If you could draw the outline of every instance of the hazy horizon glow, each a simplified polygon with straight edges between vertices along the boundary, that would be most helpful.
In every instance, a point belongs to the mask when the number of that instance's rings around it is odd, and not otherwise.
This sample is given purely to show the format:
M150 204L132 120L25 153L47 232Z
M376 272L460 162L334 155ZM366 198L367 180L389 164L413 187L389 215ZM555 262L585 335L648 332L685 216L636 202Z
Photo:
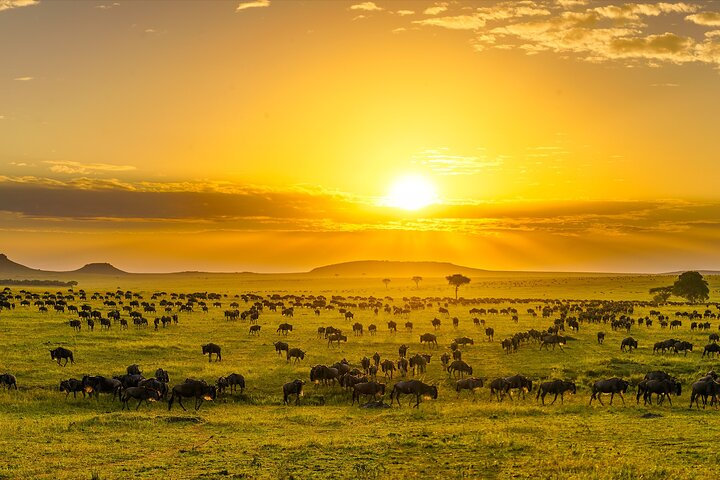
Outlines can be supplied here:
M500 270L655 272L720 268L720 196L713 180L720 177L713 113L720 111L720 6L706 2L649 3L574 1L477 2L387 1L282 2L274 0L126 2L4 0L0 8L0 251L14 260L40 269L71 270L90 262L108 262L128 271L300 271L331 263L363 259L447 261L473 267Z

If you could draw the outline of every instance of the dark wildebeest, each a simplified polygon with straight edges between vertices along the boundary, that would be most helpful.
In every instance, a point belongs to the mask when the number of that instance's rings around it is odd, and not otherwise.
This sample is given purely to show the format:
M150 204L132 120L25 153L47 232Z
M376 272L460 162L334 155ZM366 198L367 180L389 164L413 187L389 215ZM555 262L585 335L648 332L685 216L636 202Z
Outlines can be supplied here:
M413 328L413 323L409 321L405 323L405 329L410 332L412 332Z
M672 393L680 397L682 391L682 387L680 382L673 379L669 379L657 380L653 379L651 380L642 380L638 386L638 395L641 389L643 390L644 403L652 405L652 394L657 394L657 403L659 406L666 397L672 407L670 395Z
M208 343L210 344L202 345L202 351L203 355L207 354L210 363L212 354L216 354L216 361L221 361L221 347L213 343Z
M353 332L355 336L362 336L363 334L363 326L361 323L357 322L353 324Z
M693 344L689 342L685 341L677 341L673 346L674 351L676 354L682 351L684 352L684 356L687 356L687 352L689 351L693 351Z
M397 401L397 402L400 407L400 402L399 398L401 394L416 395L416 403L415 408L419 407L421 396L428 395L434 399L438 399L438 391L437 387L426 384L418 380L409 380L407 381L401 381L396 383L393 388L390 395L391 403L392 405L393 396Z
M605 332L598 332L597 335L597 340L598 344L602 345L604 341L605 337Z
M182 402L183 397L188 398L193 397L195 400L195 409L197 412L204 400L214 400L217 394L217 390L215 386L207 385L207 383L203 381L193 380L187 379L184 383L174 386L168 403L168 410L171 410L175 397L177 396L179 405L185 410L186 410Z
M434 318L431 323L436 331L437 330L440 328L441 324L441 323L440 319L436 318Z
M299 362L302 358L304 361L305 353L305 352L298 348L292 348L287 350L286 359L289 362L291 358L294 358L294 362Z
M375 324L372 324L368 325L368 332L369 332L371 336L374 336L376 334L377 330L377 326Z
M390 321L388 322L387 323L388 329L390 332L391 333L396 333L397 331L397 323L394 321Z
M466 337L455 338L454 343L455 343L460 346L465 346L469 344L474 346L474 341L472 338Z
M397 368L400 373L402 377L405 377L408 371L409 363L407 359L405 358L400 358L397 362Z
M381 364L381 370L387 378L389 376L391 380L393 376L393 372L395 371L395 365L391 360L385 359Z
M69 322L69 326L70 326L77 331L80 331L81 329L81 321L79 320L70 320Z
M709 375L692 384L691 390L690 407L691 409L694 402L699 410L699 399L702 398L703 402L703 408L705 408L707 404L707 397L710 396L712 405L717 403L717 397L720 392L720 384L714 380L712 376Z
M108 378L101 376L89 376L85 375L82 380L82 384L84 391L92 397L93 393L98 400L100 393L113 393L113 400L119 395L122 388L122 383L120 380L112 378Z
M399 351L399 357L404 358L406 357L408 348L405 344L402 344L399 348L398 353Z
M544 382L540 384L536 398L536 400L539 398L544 406L544 397L549 393L555 395L551 405L554 404L559 394L562 404L564 400L564 393L568 391L575 395L576 391L576 385L572 382L560 380L554 380L552 381Z
M150 388L158 391L160 399L162 399L166 397L169 390L167 384L161 381L156 378L150 378L148 379L144 379L139 382L137 386Z
M709 341L712 342L716 342L720 341L720 335L717 333L711 333L709 336Z
M370 359L366 356L362 358L360 363L364 373L367 374L369 370L371 363Z
M551 335L546 335L541 338L540 351L544 346L547 351L549 349L549 345L552 345L554 351L556 345L560 347L561 351L566 342L566 338L557 334L553 334Z
M494 328L490 327L485 328L485 332L489 342L493 342L494 340Z
M631 352L633 348L637 349L638 347L638 341L631 337L626 337L628 338L623 339L621 343L621 351L627 351Z
M216 384L218 394L223 393L226 388L232 393L236 390L239 385L241 394L245 387L245 380L243 376L239 374L233 373L227 376L219 378Z
M456 330L459 326L459 321L458 317L453 317L452 320L453 326Z
M425 373L426 369L426 366L428 362L429 354L428 356L417 354L409 359L409 366L412 370L413 375L421 373Z
M289 347L288 343L277 341L279 342L274 342L274 346L278 355L281 355L283 351L287 352Z
M283 385L283 401L285 405L289 404L288 400L290 395L296 395L297 397L295 402L295 406L299 404L299 399L303 394L303 387L304 383L301 379L297 379L293 381Z
M428 343L437 347L437 338L434 334L426 333L422 335L420 335L420 342L421 344L426 343Z
M65 363L61 365L66 367L68 360L72 363L74 363L73 352L63 347L58 347L50 351L51 360L57 360L58 365L60 365L61 358L65 360Z
M121 383L123 388L135 387L139 386L140 381L144 380L144 377L141 375L122 375L118 376L114 376L113 378L119 380Z
M261 326L259 325L251 325L249 328L249 334L252 335L259 335L261 328Z
M328 337L328 346L330 346L334 341L339 346L340 342L347 342L347 336L337 333L333 334Z
M155 373L155 378L160 381L166 383L170 382L169 381L169 376L168 372L161 368L158 368Z
M523 399L526 392L532 392L532 381L529 379L521 375L515 375L510 377L506 377L505 380L507 384L507 391L512 401L512 389L518 389L521 394Z
M441 362L442 365L444 370L447 371L451 356L447 353L443 353L440 358Z
M0 385L6 385L9 391L13 386L17 391L17 388L18 390L16 377L14 375L7 373L5 373L0 375Z
M595 382L592 387L592 394L589 405L591 405L593 400L597 399L601 405L604 405L601 398L601 394L611 394L611 399L610 404L611 406L615 394L618 394L623 402L623 406L625 404L623 394L626 393L629 386L629 382L616 377L610 379L602 380Z
M702 357L705 357L706 353L710 358L713 354L717 354L720 353L720 346L716 343L712 343L705 346L704 349Z
M142 373L139 368L140 367L136 364L131 364L133 365L128 366L126 370L128 375L142 375Z
M455 372L459 372L461 378L466 374L471 375L473 374L473 370L471 366L470 366L465 362L461 360L455 360L448 366L447 371L449 375L455 376Z
M326 385L331 381L334 382L337 380L340 375L339 369L334 367L329 367L325 365L316 365L311 368L310 374L310 378L311 382L317 384L321 382Z
M69 378L71 379L64 380L60 382L60 392L66 392L66 399L70 393L73 393L75 399L77 392L82 392L84 398L86 394L81 381L73 378Z
M377 367L379 367L381 358L378 352L375 352L372 357L374 364Z
M473 377L469 377L471 378L456 380L456 391L459 397L462 390L470 390L473 394L474 399L476 390L483 387L483 380Z
M503 378L497 378L490 383L490 389L491 399L494 394L499 402L501 401L505 394L509 391L508 382Z
M366 383L369 381L367 377L362 375L354 375L350 373L345 374L341 375L338 382L341 387L348 389L352 388L355 384Z
M277 333L281 334L286 335L293 330L293 326L291 324L285 323L281 323L283 324L280 324L276 331Z
M354 404L357 399L359 406L360 404L360 397L363 395L372 395L374 401L376 399L378 394L385 395L385 389L386 385L384 383L380 383L373 381L362 383L357 383L353 385L352 401L351 405L355 405Z
M149 402L159 401L160 397L160 392L152 388L146 387L130 387L123 390L121 398L123 405L122 409L129 408L128 403L131 398L137 399L139 401L136 407L136 411L144 400L149 406Z

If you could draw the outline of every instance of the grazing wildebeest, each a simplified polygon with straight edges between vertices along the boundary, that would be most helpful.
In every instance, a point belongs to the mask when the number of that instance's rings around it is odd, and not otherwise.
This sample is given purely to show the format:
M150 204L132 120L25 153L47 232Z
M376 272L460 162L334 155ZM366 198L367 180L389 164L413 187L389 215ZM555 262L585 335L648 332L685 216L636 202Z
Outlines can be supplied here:
M677 341L673 346L673 347L675 354L679 353L680 351L684 351L684 356L687 356L687 352L693 350L693 344L689 342L685 341Z
M79 331L81 330L81 321L79 320L70 320L69 322L69 326L71 326L74 330Z
M488 338L489 343L494 341L494 328L490 327L488 327L485 329L485 333Z
M444 370L447 371L451 356L447 353L443 353L440 358L441 362L442 365Z
M705 408L707 404L707 397L711 395L711 405L716 404L717 402L717 395L720 394L720 383L716 382L710 375L704 377L692 384L691 390L690 407L691 409L694 402L699 410L699 399L702 398L703 402L703 408Z
M455 360L448 366L447 371L449 375L455 376L455 372L459 372L461 378L466 374L471 375L473 374L473 370L471 366L470 366L465 362L461 360Z
M259 335L261 328L261 326L259 325L251 325L249 328L249 334L252 335Z
M402 344L399 348L399 355L401 358L405 358L407 354L408 347L404 344Z
M276 332L280 334L286 335L293 330L293 326L287 323L283 323L278 326Z
M355 336L362 336L363 334L363 326L361 323L357 322L353 324L353 332Z
M122 409L129 408L128 403L131 398L137 399L139 401L136 407L136 411L144 400L149 406L149 402L159 401L160 397L160 393L156 390L148 387L130 387L123 390L121 398L123 405Z
M385 389L386 385L384 383L380 383L373 381L369 381L371 382L357 383L353 385L352 401L351 405L355 405L354 404L357 399L359 406L360 404L360 397L363 395L372 395L374 401L376 399L378 394L385 395Z
M592 394L589 405L591 405L593 400L597 399L601 405L604 405L601 398L601 394L611 394L611 399L610 404L611 406L615 394L618 394L623 402L623 406L625 404L623 394L626 393L629 386L629 382L616 377L610 379L602 380L595 382L592 387Z
M426 384L418 380L410 380L406 381L402 381L398 382L394 385L390 395L391 405L394 396L398 404L400 407L400 401L399 399L401 394L416 395L416 403L415 408L419 407L421 396L428 395L434 399L438 399L438 391L437 387Z
M333 334L328 337L328 346L329 346L333 343L331 342L336 342L339 347L340 342L347 342L347 336L338 333L334 334Z
M717 354L720 353L720 346L716 343L712 343L705 346L704 349L702 357L705 357L706 353L710 358L713 354Z
M494 394L499 402L501 401L505 394L509 390L507 381L503 378L497 378L490 383L490 391L491 399Z
M437 330L440 328L441 324L441 323L440 319L436 318L434 318L431 323L436 331Z
M334 367L329 367L325 365L316 365L311 368L310 373L310 381L316 384L321 382L326 385L331 381L334 383L340 375L339 369Z
M369 332L371 336L375 335L377 331L377 326L374 324L370 324L368 327L368 332Z
M420 335L420 343L428 343L437 347L437 338L434 334L426 333L422 335Z
M216 383L218 394L223 393L226 388L232 393L240 386L240 392L242 393L245 387L245 379L241 374L233 373L227 376L220 377Z
M50 351L51 360L57 360L58 365L60 365L61 358L65 360L65 363L61 365L66 367L68 360L72 363L75 363L72 351L63 347L58 347Z
M377 368L380 364L380 358L381 358L378 352L375 352L372 357L374 364Z
M195 399L195 410L198 411L204 400L215 400L218 391L214 385L209 385L205 382L196 380L187 379L184 383L174 386L168 403L168 410L171 410L175 397L177 396L179 405L185 410L186 410L182 402L183 397L187 398L194 397Z
M128 366L126 370L128 375L142 375L142 373L140 370L139 366L137 364L133 364L129 366Z
M637 349L638 347L638 341L631 337L626 337L628 338L623 339L621 343L621 351L627 351L631 352L633 348Z
M202 355L208 354L209 363L210 363L212 354L216 354L216 361L221 361L221 347L214 343L210 343L202 346Z
M393 372L395 371L395 365L391 360L385 359L381 364L381 370L386 377L390 377L391 380L393 376Z
M388 322L387 323L388 329L391 333L395 332L396 334L397 330L397 323L394 321L390 321Z
M597 340L598 344L602 345L604 341L605 337L605 332L598 332L597 335Z
M532 381L522 375L515 375L510 377L506 377L505 379L507 387L507 392L512 401L512 389L518 389L521 394L523 399L526 392L532 392Z
M281 355L283 351L287 352L289 347L288 343L277 341L279 342L274 342L274 346L278 355Z
M566 338L557 334L553 334L551 335L546 335L541 338L540 350L542 350L544 346L546 350L549 350L549 345L552 345L554 351L556 345L560 347L561 351L566 342Z
M166 383L170 382L169 381L169 376L168 372L161 368L158 368L155 373L155 378L160 381Z
M469 344L474 346L474 342L472 338L466 337L455 338L454 343L455 343L460 346L465 346Z
M298 348L292 348L287 350L286 359L289 362L291 358L294 358L294 362L298 363L301 359L304 360L305 354L305 352Z
M60 392L66 392L66 399L70 393L73 393L75 399L77 392L82 392L84 398L86 394L81 381L75 378L71 378L66 380L62 380L60 383Z
M544 406L544 397L549 393L555 395L551 405L554 404L559 394L562 404L564 400L564 393L568 391L575 395L576 391L576 385L572 382L560 380L554 380L552 381L544 382L540 384L536 398L536 400L539 398Z
M17 388L18 390L16 377L14 375L7 373L5 373L0 375L0 385L6 385L9 391L13 386L17 391Z
M303 394L303 387L304 383L301 379L297 379L293 381L283 385L283 401L285 405L289 404L288 400L290 395L296 395L297 397L295 402L295 406L299 404L299 399Z
M461 379L456 381L456 391L459 397L462 390L468 390L472 392L474 399L476 390L483 387L483 380L473 377L469 377L471 378Z

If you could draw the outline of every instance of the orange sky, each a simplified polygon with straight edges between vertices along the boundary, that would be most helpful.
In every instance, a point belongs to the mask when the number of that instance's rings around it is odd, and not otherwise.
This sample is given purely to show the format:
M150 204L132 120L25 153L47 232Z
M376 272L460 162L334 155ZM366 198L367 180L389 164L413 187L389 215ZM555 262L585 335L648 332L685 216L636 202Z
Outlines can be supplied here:
M36 267L70 270L90 261L107 261L129 271L215 270L297 271L339 261L365 259L440 260L489 269L631 271L655 272L691 268L720 268L720 199L714 179L720 178L714 116L720 109L720 8L711 2L635 3L558 0L545 2L245 1L67 2L0 0L0 239L0 250L11 258ZM387 193L408 174L421 177L434 188L435 205L411 211L395 208Z

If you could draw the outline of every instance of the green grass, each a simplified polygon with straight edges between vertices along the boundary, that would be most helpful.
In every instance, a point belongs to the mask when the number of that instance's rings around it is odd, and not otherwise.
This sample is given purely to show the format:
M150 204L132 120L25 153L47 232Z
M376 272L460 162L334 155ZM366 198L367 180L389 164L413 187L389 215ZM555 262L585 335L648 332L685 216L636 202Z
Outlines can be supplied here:
M280 313L265 312L260 316L261 336L249 337L247 322L225 322L222 313L237 292L392 296L399 305L403 296L447 296L453 292L441 279L423 281L419 290L409 281L394 280L386 290L380 279L325 279L300 281L285 277L185 276L162 281L160 277L132 278L127 286L101 276L79 286L90 292L129 288L149 298L153 291L179 292L210 291L229 294L221 309L180 315L180 324L166 329L119 329L73 332L67 324L71 316L53 313L42 315L33 307L0 312L3 346L0 369L17 375L20 391L0 390L0 450L5 461L0 465L0 478L344 478L688 478L718 462L714 439L720 432L716 410L688 410L688 389L693 380L718 365L716 359L699 358L708 334L691 332L687 320L679 332L635 326L630 333L641 346L631 353L620 353L620 342L628 333L611 331L609 325L583 325L563 351L540 351L535 344L522 345L517 354L505 355L498 341L516 332L547 327L551 320L531 317L523 312L537 303L515 305L521 314L518 325L505 316L482 317L497 331L492 344L472 324L469 307L450 307L451 315L460 317L460 328L454 330L448 317L438 333L441 347L436 350L419 346L419 334L431 331L435 310L413 313L414 333L387 334L385 323L391 316L354 309L357 322L378 324L378 336L352 337L350 323L327 310L318 318L301 308L290 322L295 328L286 341L308 352L305 361L290 365L273 350ZM439 384L439 400L424 400L419 409L409 408L405 399L401 408L368 410L350 406L350 395L339 388L308 385L300 406L282 406L281 385L295 378L308 379L309 366L346 359L357 366L361 357L378 351L383 358L396 359L399 344L410 345L410 353L425 352L434 354L423 381ZM94 400L66 398L57 389L60 379L88 374L121 374L130 363L138 363L147 375L160 366L171 372L171 385L191 376L212 381L233 371L245 375L248 387L243 395L223 396L194 412L160 403L125 413L106 397ZM558 275L477 280L459 292L466 297L494 297L646 299L648 287L671 282L670 278ZM458 399L438 360L453 338L464 335L475 338L475 345L463 349L463 359L474 367L476 375L490 379L522 372L537 382L555 377L576 381L579 394L566 397L564 405L539 406L533 397L500 403L491 400L487 389ZM602 377L621 376L636 384L648 370L665 369L683 381L684 393L672 406L636 407L633 394L611 406L589 405L589 384ZM652 343L670 337L692 341L697 349L687 355L653 355ZM338 326L350 334L348 344L333 348L316 338L317 326ZM50 360L48 350L61 344L75 351L76 364L62 368ZM223 346L223 361L209 363L199 347L210 340ZM662 312L705 310L704 306L664 306ZM604 346L597 345L596 334L601 329L607 333ZM645 316L649 309L637 308L633 317ZM713 298L719 284L710 276ZM641 418L650 411L661 417Z

